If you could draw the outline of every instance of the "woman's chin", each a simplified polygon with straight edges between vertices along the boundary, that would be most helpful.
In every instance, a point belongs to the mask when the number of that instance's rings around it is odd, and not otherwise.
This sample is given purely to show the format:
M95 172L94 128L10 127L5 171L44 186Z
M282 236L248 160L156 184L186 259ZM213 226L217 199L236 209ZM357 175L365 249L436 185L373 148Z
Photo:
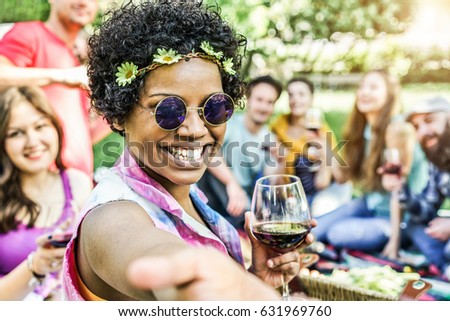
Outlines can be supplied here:
M177 175L178 176L170 177L166 177L166 179L170 181L174 184L180 186L190 185L195 184L201 179L202 175Z

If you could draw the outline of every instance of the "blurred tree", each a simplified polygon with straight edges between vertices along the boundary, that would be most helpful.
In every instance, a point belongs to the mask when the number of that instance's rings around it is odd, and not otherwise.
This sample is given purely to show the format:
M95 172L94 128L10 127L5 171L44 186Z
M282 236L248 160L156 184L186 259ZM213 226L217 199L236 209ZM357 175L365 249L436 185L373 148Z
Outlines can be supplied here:
M12 23L22 21L26 21L39 20L43 21L47 20L50 12L50 7L49 0L0 0L0 24L5 23ZM99 3L100 9L94 22L89 26L87 26L87 30L90 34L92 32L92 28L101 24L102 14L108 4L120 3L124 0L97 0Z
M231 22L239 32L247 37L248 45L242 72L245 78L269 72L283 80L287 79L298 73L345 74L362 72L372 68L389 68L394 73L408 81L421 80L446 81L450 66L449 58L450 50L436 50L432 48L419 50L400 45L391 36L403 33L410 25L415 12L420 10L419 3L439 2L443 11L450 8L450 0L257 0L203 0L209 5L219 5L225 18ZM31 20L44 20L48 17L49 7L48 0L0 0L0 23ZM125 0L99 0L101 9L93 26L101 24L101 13L108 7L122 3ZM88 33L94 31L90 26ZM178 0L182 1L198 1L196 0Z
M293 72L309 72L313 71L328 72L359 71L364 64L365 53L358 56L354 65L349 68L336 65L337 60L351 51L361 49L361 40L373 40L384 34L402 33L410 23L415 1L393 0L287 0L206 0L211 4L217 3L221 7L223 12L233 23L239 32L247 36L249 42L246 63L243 70L244 76L249 76L252 72L257 73L262 69L279 67L277 73L284 73L289 69ZM336 51L335 46L328 45L343 41L348 41L342 48L341 52L331 54L331 50ZM283 62L287 62L290 67L286 69ZM281 77L290 75L279 74Z
M50 7L48 0L0 0L0 23L7 23L21 21L39 20L43 20L47 19L49 13Z

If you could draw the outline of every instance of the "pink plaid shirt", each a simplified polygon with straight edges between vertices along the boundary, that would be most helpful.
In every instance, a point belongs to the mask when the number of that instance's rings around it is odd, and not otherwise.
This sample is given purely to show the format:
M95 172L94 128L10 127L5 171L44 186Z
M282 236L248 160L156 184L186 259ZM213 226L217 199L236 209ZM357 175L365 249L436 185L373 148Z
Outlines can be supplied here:
M243 260L238 233L231 224L219 214L206 205L201 193L196 186L191 186L190 197L212 233L209 236L185 220L187 214L183 214L183 210L176 200L156 181L148 176L138 165L126 148L123 154L114 167L104 174L88 200L78 225L79 226L85 216L92 208L108 202L120 200L128 200L136 202L146 211L156 227L175 235L179 237L192 246L209 246L231 256L243 266ZM78 231L69 244L65 255L63 273L63 282L66 299L71 300L83 300L79 292L73 252L75 241L78 236Z

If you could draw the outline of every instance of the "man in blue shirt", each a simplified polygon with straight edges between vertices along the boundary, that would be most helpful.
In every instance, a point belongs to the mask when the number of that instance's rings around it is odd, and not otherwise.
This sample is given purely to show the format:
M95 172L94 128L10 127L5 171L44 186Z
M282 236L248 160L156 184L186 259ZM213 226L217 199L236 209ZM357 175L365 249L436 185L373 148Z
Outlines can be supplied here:
M429 182L420 194L414 194L408 185L395 175L383 174L383 184L387 190L398 190L398 196L403 208L411 213L407 231L415 246L420 249L430 262L439 268L444 278L450 279L450 217L439 217L438 211L446 198L450 197L450 103L442 97L435 97L422 101L411 109L406 118L415 128L417 138L427 158L430 162L429 171Z
M209 200L208 205L221 214L238 229L244 230L244 213L249 207L256 179L264 175L277 173L282 166L277 163L282 159L268 152L269 150L276 155L277 146L275 137L271 133L267 125L274 111L275 104L282 92L282 86L277 80L267 75L252 79L247 85L246 97L247 101L245 113L236 113L227 124L227 129L222 147L223 158L219 157L213 161L198 184Z

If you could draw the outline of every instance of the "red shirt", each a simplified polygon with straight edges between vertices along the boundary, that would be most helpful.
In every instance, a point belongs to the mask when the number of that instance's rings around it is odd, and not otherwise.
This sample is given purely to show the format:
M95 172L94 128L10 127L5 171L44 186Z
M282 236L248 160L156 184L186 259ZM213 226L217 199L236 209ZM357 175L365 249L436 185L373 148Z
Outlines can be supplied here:
M42 88L46 94L61 123L64 132L63 161L68 168L76 168L86 173L91 177L93 173L93 155L89 121L89 101L86 92L79 88L72 88L59 84L52 84ZM56 68L64 69L79 66L80 62L64 42L48 29L42 21L16 23L10 31L6 33L0 42L0 55L6 57L14 64L19 67Z

